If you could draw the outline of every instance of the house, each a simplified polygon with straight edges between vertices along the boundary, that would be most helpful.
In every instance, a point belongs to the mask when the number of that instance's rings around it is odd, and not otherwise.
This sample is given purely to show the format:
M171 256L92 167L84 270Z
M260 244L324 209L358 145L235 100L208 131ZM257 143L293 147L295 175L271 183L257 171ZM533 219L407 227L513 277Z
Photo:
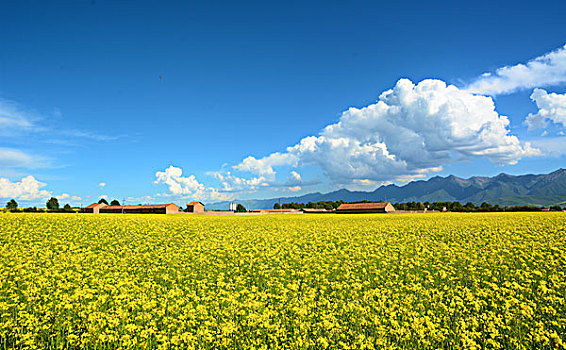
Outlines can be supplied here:
M204 205L202 202L198 201L196 202L192 202L187 204L186 212L199 213L204 213Z
M252 210L253 213L268 214L294 214L301 213L303 212L299 209L294 209L291 208L287 209L258 209Z
M301 209L303 213L333 213L334 211L335 210L321 209L308 208L305 208Z
M336 213L385 213L394 212L395 208L388 202L381 202L379 203L362 203L342 204L337 208Z
M92 204L86 207L84 211L87 213L99 213L99 209L104 207L108 206L107 204L103 203L92 203Z
M90 204L86 209L88 210L91 206L93 211L88 211L86 212L101 213L125 213L156 214L173 214L179 212L179 207L173 203L168 204L142 205L107 206L109 205L95 206L95 204Z

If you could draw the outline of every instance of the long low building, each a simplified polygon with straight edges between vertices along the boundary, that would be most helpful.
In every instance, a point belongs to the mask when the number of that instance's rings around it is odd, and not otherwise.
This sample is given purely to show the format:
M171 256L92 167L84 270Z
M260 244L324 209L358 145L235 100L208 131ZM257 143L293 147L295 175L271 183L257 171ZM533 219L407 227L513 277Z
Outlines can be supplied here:
M93 203L85 208L85 212L96 213L123 213L156 214L172 214L179 213L179 207L173 203L165 204L141 205L110 206L103 203Z
M256 209L251 211L251 212L255 213L268 214L298 214L303 212L299 209Z
M388 202L378 202L376 203L360 203L342 204L337 208L336 213L385 213L394 212L395 208Z

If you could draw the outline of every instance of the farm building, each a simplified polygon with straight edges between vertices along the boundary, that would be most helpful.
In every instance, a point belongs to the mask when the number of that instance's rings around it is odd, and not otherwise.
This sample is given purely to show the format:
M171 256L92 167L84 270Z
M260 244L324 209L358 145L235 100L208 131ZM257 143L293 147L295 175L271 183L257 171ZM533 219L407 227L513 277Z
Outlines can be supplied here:
M292 213L290 214L301 213L303 212L299 209L256 209L251 211L254 213L269 214L278 214L282 213L287 214Z
M85 208L85 212L90 213L99 213L99 209L104 207L108 206L107 204L103 203L93 203Z
M196 201L198 202L192 202L187 204L186 212L199 213L204 213L204 205L202 202Z
M382 202L378 203L360 203L346 204L342 204L337 208L336 213L387 213L395 211L394 207L388 202Z
M302 208L304 209L301 209L303 213L331 213L335 212L333 210L323 209L306 208Z
M103 204L103 206L92 204L87 207L87 211L91 206L93 211L88 211L86 212L101 213L130 213L163 214L173 214L179 212L179 207L173 203L168 204L146 205L136 205L114 206L110 206Z

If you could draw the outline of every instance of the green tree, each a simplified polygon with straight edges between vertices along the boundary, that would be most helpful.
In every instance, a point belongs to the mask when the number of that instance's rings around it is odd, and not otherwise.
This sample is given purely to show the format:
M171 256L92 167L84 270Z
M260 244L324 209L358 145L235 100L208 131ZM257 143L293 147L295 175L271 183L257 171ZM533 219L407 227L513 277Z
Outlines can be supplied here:
M110 204L110 205L115 206L120 206L120 202L117 200L115 199L111 201Z
M60 209L59 208L59 203L57 199L58 198L52 197L46 202L46 205L47 209L54 210Z
M281 207L279 203L275 203L273 206L273 209L281 209Z
M241 204L238 204L236 208L236 212L247 212L246 208Z
M14 210L18 208L18 203L14 200L16 199L12 199L6 204L6 208L10 210Z
M69 205L68 203L64 205L63 209L66 211L71 211L72 209L70 205L70 203Z
M108 205L108 203L106 199L102 198L98 201L99 204L103 203L107 205Z
M468 211L473 211L477 208L476 207L473 202L467 202L464 206L465 210Z
M456 201L452 203L450 210L452 211L459 212L463 211L464 207L462 205L459 201Z

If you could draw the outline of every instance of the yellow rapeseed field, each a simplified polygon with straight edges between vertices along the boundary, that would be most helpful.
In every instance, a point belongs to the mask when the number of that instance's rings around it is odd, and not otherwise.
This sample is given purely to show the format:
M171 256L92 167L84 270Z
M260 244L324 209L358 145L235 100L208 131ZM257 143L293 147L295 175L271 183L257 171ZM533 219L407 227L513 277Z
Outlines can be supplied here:
M150 348L259 349L381 348L386 349L501 349L566 348L566 214L560 213L301 215L231 216L84 214L5 214L0 214L0 348L35 349L146 349Z

